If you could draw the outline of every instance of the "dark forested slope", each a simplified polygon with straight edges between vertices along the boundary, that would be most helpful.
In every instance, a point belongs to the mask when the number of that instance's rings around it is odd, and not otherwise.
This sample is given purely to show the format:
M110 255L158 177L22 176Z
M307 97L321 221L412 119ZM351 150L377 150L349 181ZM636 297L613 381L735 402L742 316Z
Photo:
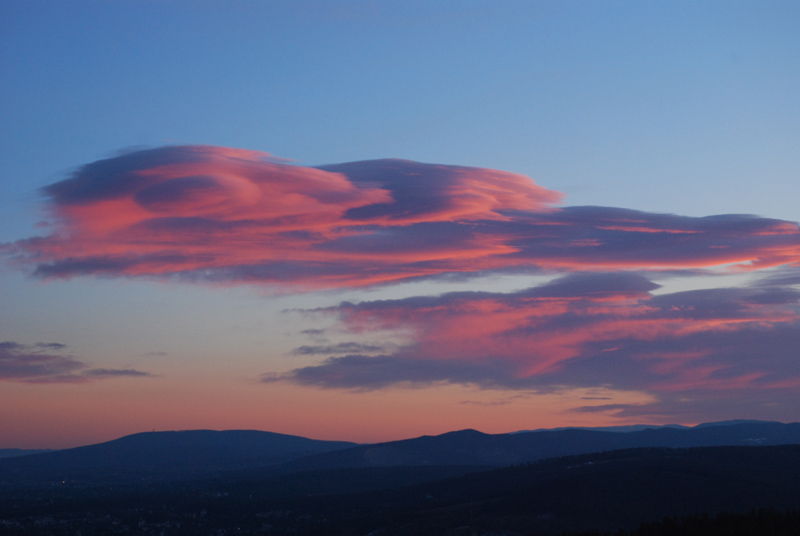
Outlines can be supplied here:
M45 534L40 529L46 525L50 534L73 534L80 527L84 534L214 534L314 534L362 536L370 533L388 536L478 534L554 535L567 531L634 529L639 523L691 515L746 512L767 507L779 511L800 511L800 445L761 447L642 448L558 458L430 482L440 467L329 469L291 475L257 477L236 472L199 480L168 484L143 492L120 491L116 488L61 491L56 487L0 497L0 518L9 534ZM425 480L425 472L429 481L408 486L401 483ZM389 481L400 487L384 486Z

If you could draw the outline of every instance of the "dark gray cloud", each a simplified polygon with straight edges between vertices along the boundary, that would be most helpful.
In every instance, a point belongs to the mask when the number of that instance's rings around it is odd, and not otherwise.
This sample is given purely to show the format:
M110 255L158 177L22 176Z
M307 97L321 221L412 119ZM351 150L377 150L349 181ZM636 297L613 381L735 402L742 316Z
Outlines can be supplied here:
M263 382L289 381L299 384L330 388L339 388L357 390L374 390L394 385L425 386L437 383L458 383L479 385L485 387L509 387L497 383L497 379L507 384L514 371L503 361L478 363L451 362L435 360L416 359L400 355L381 355L377 356L355 355L346 356L328 358L320 365L298 368L286 374L266 374L261 377ZM517 387L529 387L518 381Z
M597 272L591 273L578 273L566 275L546 284L537 287L533 287L520 296L527 297L578 297L582 298L593 297L630 295L628 296L643 295L661 287L642 275L630 272L607 273Z
M319 336L321 336L325 334L325 330L321 329L305 329L307 330L302 330L300 333L314 337Z
M0 342L0 380L30 383L81 383L91 380L118 376L139 377L150 377L152 374L132 369L122 369L88 368L85 362L65 353L67 346L60 343L39 343L27 345L11 341Z
M63 350L64 346L57 343L25 345L11 341L0 342L0 380L17 381L79 381L78 372L85 368L85 364L71 356L45 351L49 350Z
M291 353L295 355L327 355L336 354L373 353L385 351L385 347L376 345L369 345L352 342L346 342L333 345L304 345L292 350Z
M89 369L82 372L83 376L95 378L110 377L153 377L153 375L149 373L132 369L116 369L96 368L94 369Z

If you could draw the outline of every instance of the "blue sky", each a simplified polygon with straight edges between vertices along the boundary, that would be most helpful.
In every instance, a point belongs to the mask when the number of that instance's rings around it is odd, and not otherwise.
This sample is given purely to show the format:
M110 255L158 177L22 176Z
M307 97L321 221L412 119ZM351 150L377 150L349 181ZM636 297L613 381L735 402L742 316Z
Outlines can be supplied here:
M421 2L9 1L0 6L0 126L0 244L50 232L36 223L51 217L40 189L64 179L84 165L131 150L172 145L206 145L264 151L304 167L385 158L500 170L526 175L542 187L564 193L564 206L594 205L698 217L719 214L752 214L796 223L800 196L800 9L795 2ZM253 285L199 285L113 275L41 282L15 264L0 267L0 339L31 348L39 342L66 344L65 355L95 369L147 371L151 378L120 377L78 385L6 383L5 417L15 422L8 446L46 446L106 439L146 427L247 427L313 435L318 422L299 410L227 420L223 414L204 421L189 412L136 409L137 396L162 396L165 404L224 397L238 386L249 394L237 403L250 407L266 396L273 406L302 407L297 400L329 397L338 430L359 430L347 407L368 396L305 385L291 388L257 381L261 373L293 371L320 363L321 356L290 354L307 341L297 333L323 325L341 330L329 342L348 342L354 335L329 317L310 321L308 314L281 311L330 307L345 299L356 301L473 289L511 291L555 276L496 274L481 280L302 293ZM504 405L508 418L487 411L472 424L461 403L472 395L488 405L505 397L486 388L467 395L452 381L445 386L375 393L375 405L399 416L410 392L421 399L445 390L453 406L426 423L351 435L327 428L322 435L344 439L387 438L447 430L447 415L454 426L532 428L600 415L532 412L535 397ZM148 417L106 417L91 424L74 409L75 431L68 437L46 418L49 406L26 401L83 398L88 405L108 403L123 413ZM669 279L662 273L657 282L669 290L749 284L756 276ZM362 332L363 343L390 340L402 346L404 336ZM625 400L658 395L628 386ZM222 374L230 385L218 391L206 386ZM43 424L36 434L23 424L23 418ZM622 421L606 412L600 425ZM722 403L708 416L727 416ZM753 412L752 417L792 415Z

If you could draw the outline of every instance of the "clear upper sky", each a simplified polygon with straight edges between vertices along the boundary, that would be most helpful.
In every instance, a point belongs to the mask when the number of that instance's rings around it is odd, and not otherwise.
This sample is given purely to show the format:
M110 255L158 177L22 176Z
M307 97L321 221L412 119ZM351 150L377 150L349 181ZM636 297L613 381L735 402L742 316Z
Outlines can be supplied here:
M575 1L10 1L0 7L0 447L62 447L90 443L148 429L255 428L318 438L377 441L470 428L496 432L556 426L710 421L732 418L798 420L800 381L800 229L800 4L791 1L625 2Z

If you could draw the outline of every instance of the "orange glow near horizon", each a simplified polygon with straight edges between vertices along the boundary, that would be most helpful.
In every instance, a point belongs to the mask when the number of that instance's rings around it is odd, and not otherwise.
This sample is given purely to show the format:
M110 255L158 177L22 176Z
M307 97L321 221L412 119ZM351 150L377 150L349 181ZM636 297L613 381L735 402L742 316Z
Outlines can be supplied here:
M574 405L598 403L585 398L603 398L602 402L645 404L653 401L653 397L644 393L593 389L566 390L558 393L511 393L450 385L418 390L391 389L377 393L346 393L276 385L265 391L263 385L243 385L233 381L171 382L165 379L156 379L145 385L136 381L118 381L87 386L55 385L40 389L36 399L27 400L25 385L13 384L0 398L3 402L25 399L25 405L4 403L0 411L4 424L4 432L0 448L67 448L106 441L137 432L198 429L256 429L320 439L370 443L403 439L425 435L435 435L459 429L474 428L486 433L505 433L519 430L565 426L598 426L634 423L629 419L621 419L606 415L572 413ZM98 395L108 402L100 406L95 403ZM30 418L40 425L34 429L29 426Z

